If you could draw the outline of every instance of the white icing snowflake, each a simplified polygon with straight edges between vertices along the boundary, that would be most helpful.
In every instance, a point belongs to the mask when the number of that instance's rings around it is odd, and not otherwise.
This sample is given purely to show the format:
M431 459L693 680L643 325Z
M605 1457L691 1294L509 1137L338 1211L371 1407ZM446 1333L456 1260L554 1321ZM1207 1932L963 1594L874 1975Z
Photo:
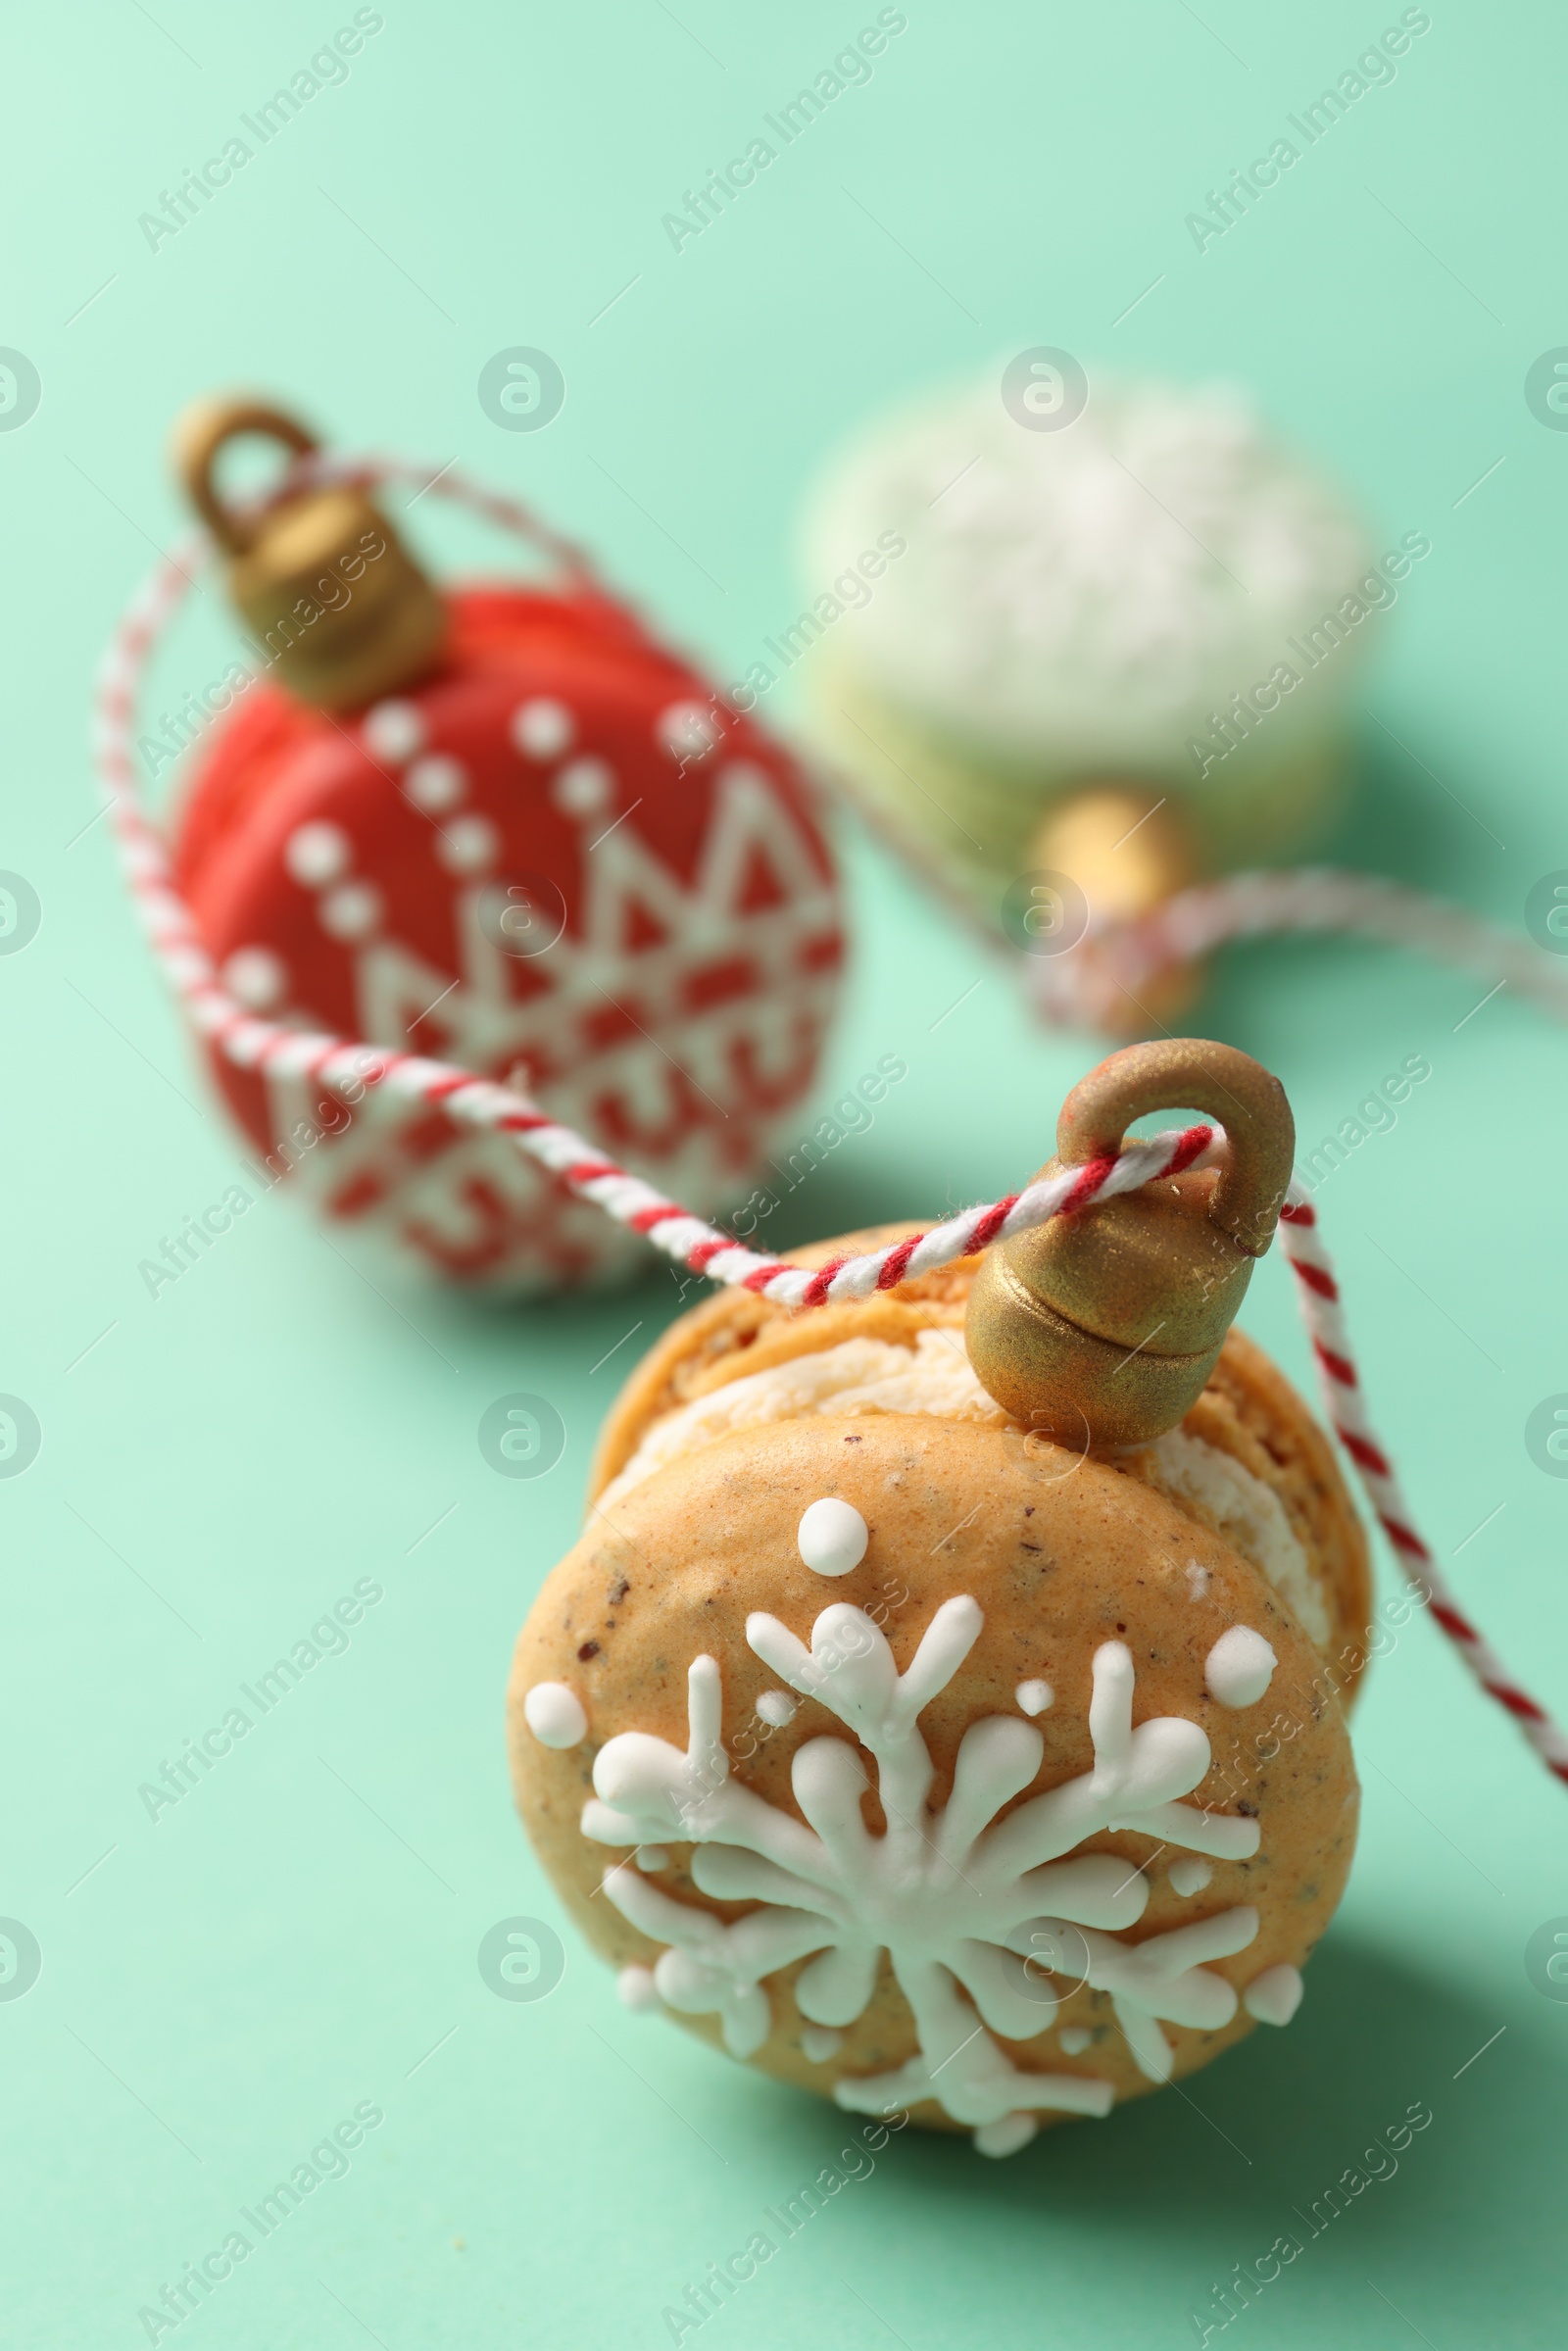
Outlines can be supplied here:
M674 1898L623 1864L607 1873L604 1887L622 1916L665 1948L653 1972L660 1996L682 2013L718 2013L730 2052L746 2058L764 2042L772 2021L764 1978L803 1958L795 2003L814 2026L845 2028L869 2006L884 1949L914 2019L919 2053L896 2070L838 2082L839 2105L871 2114L929 2098L973 2130L980 2151L1003 2155L1027 2142L1041 2108L1103 2116L1114 2098L1108 2079L1017 2069L996 2039L1032 2040L1051 2026L1059 2000L1042 1972L1106 1990L1135 2060L1150 2080L1168 2080L1173 2056L1157 2020L1212 2031L1229 2023L1239 2004L1235 1987L1200 1963L1242 1951L1257 1934L1257 1911L1244 1906L1131 1945L1114 1934L1141 1918L1150 1888L1140 1870L1108 1852L1061 1858L1096 1833L1125 1829L1224 1860L1249 1858L1258 1848L1258 1824L1180 1804L1209 1769L1209 1742L1198 1724L1173 1716L1132 1725L1134 1660L1120 1641L1096 1650L1089 1720L1095 1768L996 1817L1038 1774L1045 1750L1041 1731L1015 1716L982 1719L963 1734L947 1805L927 1813L934 1768L916 1719L961 1666L984 1623L974 1598L955 1595L939 1606L902 1678L884 1635L862 1610L839 1602L816 1616L809 1650L772 1615L749 1616L748 1644L798 1693L820 1702L849 1727L875 1764L886 1833L871 1835L861 1813L869 1778L858 1747L835 1735L812 1738L795 1753L791 1783L803 1823L733 1780L723 1747L720 1667L705 1654L690 1666L687 1750L646 1733L620 1733L601 1749L581 1825L586 1836L618 1847L690 1840L698 1890L718 1900L761 1905L731 1924Z

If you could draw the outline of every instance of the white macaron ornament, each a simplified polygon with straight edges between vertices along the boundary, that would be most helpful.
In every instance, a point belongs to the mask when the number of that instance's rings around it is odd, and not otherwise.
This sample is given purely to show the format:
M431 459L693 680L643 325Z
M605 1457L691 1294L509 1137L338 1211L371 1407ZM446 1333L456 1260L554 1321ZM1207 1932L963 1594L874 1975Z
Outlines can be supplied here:
M1417 531L1380 557L1342 491L1272 436L1244 395L1230 388L1087 376L1066 352L1024 354L1006 371L937 393L877 421L828 468L809 500L803 532L806 581L836 583L797 623L809 730L833 774L912 862L985 923L1034 955L1061 953L1093 922L1135 917L1200 878L1297 855L1334 815L1348 779L1349 725L1364 659L1428 538ZM864 549L881 550L868 579L855 569Z

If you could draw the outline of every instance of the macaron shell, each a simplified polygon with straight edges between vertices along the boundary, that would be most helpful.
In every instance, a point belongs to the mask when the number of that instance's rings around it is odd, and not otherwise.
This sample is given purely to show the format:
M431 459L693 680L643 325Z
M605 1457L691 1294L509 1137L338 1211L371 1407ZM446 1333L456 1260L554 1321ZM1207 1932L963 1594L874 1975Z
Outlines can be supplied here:
M1023 384L988 372L926 390L870 419L823 470L808 497L802 526L802 580L835 587L786 632L809 736L828 772L933 888L996 929L1008 887L1030 872L1072 864L1032 850L1041 820L1078 792L1107 779L1135 784L1183 818L1199 860L1216 872L1296 856L1329 824L1350 779L1351 709L1392 587L1378 579L1365 527L1341 490L1278 438L1234 389L1132 377L1100 367L1055 419L1031 413Z
M893 710L1020 766L1065 755L1083 771L1148 770L1180 759L1209 711L1284 657L1289 637L1313 625L1364 578L1373 554L1365 527L1340 489L1272 433L1249 402L1230 390L1100 370L1065 429L1031 430L992 373L930 389L869 420L827 465L808 497L802 532L807 578L831 579L864 548L897 545L858 605L806 634ZM1332 710L1348 690L1339 656L1306 681L1306 699ZM1300 686L1269 723L1290 730Z
M519 657L572 661L582 682L630 660L647 674L662 672L671 701L692 690L692 675L644 636L628 613L601 595L547 595L524 590L474 585L454 590L447 598L450 633L441 661L417 688L485 671L514 675ZM210 886L209 867L229 856L235 827L271 787L283 760L321 736L322 718L264 674L239 699L182 777L172 816L177 881L187 897ZM327 723L352 738L356 723L352 718ZM220 740L222 758L212 756Z
M830 773L861 810L934 883L959 886L994 920L1007 886L1040 862L1031 847L1045 817L1071 795L1110 777L1139 784L1152 802L1169 793L1205 869L1217 871L1298 857L1322 836L1343 808L1351 783L1350 738L1338 694L1323 713L1313 706L1329 699L1303 684L1284 709L1296 719L1238 742L1201 781L1185 735L1162 756L1120 756L1063 746L1009 759L929 724L890 702L827 647L815 646L800 664L812 744Z
M741 1197L813 1075L844 955L833 867L805 772L756 722L716 707L704 680L604 595L487 588L451 597L452 635L443 661L403 695L343 719L302 709L271 683L257 682L203 743L178 825L177 877L219 973L231 958L277 973L273 997L252 1007L288 1023L522 1081L557 1117L703 1214ZM266 1152L315 1117L306 1171L326 1215L372 1225L451 1277L538 1288L647 1262L643 1248L507 1144L473 1134L428 1103L371 1094L343 1142L303 1077L286 1089L214 1051L213 1073L239 1123ZM559 936L528 955L485 928L512 886L542 882ZM514 722L533 704L560 705L570 740L532 750ZM675 720L713 728L709 749L682 748ZM317 871L298 853L313 837L328 846L330 870ZM387 718L405 721L407 747L387 748Z
M1354 1848L1357 1791L1345 1718L1310 1641L1263 1578L1205 1526L1133 1478L1016 1434L905 1415L816 1419L737 1431L648 1480L588 1530L545 1585L518 1641L510 1694L511 1741L518 1811L561 1896L593 1945L612 1964L651 1963L659 1951L597 1892L607 1869L628 1856L583 1837L579 1824L597 1751L618 1732L641 1730L686 1747L686 1669L702 1653L721 1667L725 1748L742 1783L792 1815L790 1758L808 1738L847 1732L819 1702L806 1699L781 1729L757 1714L757 1700L779 1683L745 1642L748 1612L764 1609L804 1640L824 1606L845 1600L878 1616L902 1671L942 1600L968 1592L984 1611L984 1629L961 1669L919 1717L936 1769L931 1804L945 1800L959 1738L977 1719L1016 1714L1019 1684L1043 1677L1056 1695L1037 1724L1047 1745L1033 1793L1092 1767L1087 1718L1093 1653L1104 1641L1125 1641L1136 1664L1135 1722L1169 1713L1200 1723L1211 1739L1212 1769L1187 1802L1258 1817L1262 1847L1250 1862L1218 1862L1200 1895L1176 1895L1153 1838L1106 1831L1085 1844L1147 1867L1152 1892L1132 1941L1247 1903L1260 1911L1259 1935L1238 1957L1210 1963L1240 1988L1274 1964L1302 1965L1336 1907ZM915 2050L909 2012L885 1961L874 1998L830 2061L812 2063L790 1990L798 1966L768 1979L773 2029L752 2063L827 2095L835 2080L899 2065ZM1109 2078L1119 2099L1150 2089L1113 2022L1108 1996L1082 1988L1063 2005L1046 2035L1004 2044L1015 2065ZM1238 1622L1261 1632L1280 1659L1269 1691L1253 1708L1221 1708L1206 1693L1202 1665L1216 1639ZM871 1530L862 1565L826 1584L801 1562L795 1533L805 1507L827 1494L852 1501ZM540 1681L565 1682L587 1709L588 1737L568 1752L540 1747L521 1715L524 1693ZM1163 2027L1183 2076L1252 2029L1242 2009L1222 2031ZM750 1906L710 1901L690 1883L691 1846L673 1842L654 1882L679 1899L732 1919ZM1065 2057L1054 2028L1080 2025L1096 2036L1082 2055ZM915 2115L938 2129L956 2127L931 2103ZM679 2018L716 2043L715 2019ZM873 1832L882 1822L874 1794L864 1808Z
M1322 1585L1332 1629L1324 1650L1349 1702L1366 1662L1372 1592L1367 1540L1328 1440L1301 1397L1259 1347L1233 1325L1205 1392L1182 1424L1185 1431L1229 1456L1276 1494ZM588 1485L591 1503L626 1465L656 1418L688 1398L780 1359L861 1335L913 1345L919 1329L940 1326L961 1331L968 1292L981 1259L971 1256L866 1301L832 1304L800 1315L734 1289L710 1298L671 1325L633 1372L606 1419ZM911 1222L868 1229L790 1251L792 1262L814 1266L851 1250L871 1250L922 1229ZM1119 1455L1112 1472L1151 1483L1156 1473L1147 1454Z

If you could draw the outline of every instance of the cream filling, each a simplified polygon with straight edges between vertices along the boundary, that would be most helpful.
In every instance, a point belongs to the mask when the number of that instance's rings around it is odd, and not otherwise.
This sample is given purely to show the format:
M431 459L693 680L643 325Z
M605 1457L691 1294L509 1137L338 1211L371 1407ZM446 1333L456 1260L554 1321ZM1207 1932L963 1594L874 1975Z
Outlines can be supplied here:
M973 1373L957 1330L934 1329L919 1333L913 1348L875 1339L851 1339L743 1377L666 1413L651 1426L631 1459L599 1499L607 1509L657 1472L735 1430L825 1414L894 1413L1005 1427L1009 1421ZM1149 1447L1156 1489L1172 1500L1194 1504L1235 1550L1257 1566L1319 1645L1326 1645L1332 1630L1321 1583L1276 1494L1230 1455L1177 1428Z
M957 1330L933 1329L919 1332L914 1348L869 1338L844 1341L833 1347L798 1356L732 1382L662 1416L648 1431L634 1455L599 1499L608 1508L651 1475L734 1430L821 1414L890 1413L932 1416L1003 1427L1008 1418L984 1389L971 1369Z
M1327 1645L1332 1628L1320 1581L1276 1493L1226 1453L1178 1428L1151 1446L1156 1487L1168 1497L1197 1505L1232 1548L1257 1566L1320 1648Z

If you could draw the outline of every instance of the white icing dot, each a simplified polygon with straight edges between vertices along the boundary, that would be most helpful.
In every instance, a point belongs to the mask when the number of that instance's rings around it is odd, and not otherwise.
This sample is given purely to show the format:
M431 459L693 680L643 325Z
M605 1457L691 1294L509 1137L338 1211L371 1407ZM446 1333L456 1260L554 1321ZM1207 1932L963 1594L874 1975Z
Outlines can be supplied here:
M660 2008L662 2004L653 1972L644 1965L631 1964L619 1970L616 1981L617 1995L624 2006L633 2013L649 2013Z
M1015 1692L1015 1701L1024 1714L1034 1717L1049 1709L1053 1703L1054 1694L1051 1685L1044 1680L1034 1679L1020 1683Z
M450 871L461 873L486 870L493 862L499 851L499 833L492 821L483 815L469 814L455 818L437 834L436 853L442 864Z
M796 1700L785 1691L770 1690L760 1695L757 1704L757 1713L766 1722L776 1728L782 1728L792 1720L798 1709Z
M1195 1559L1187 1563L1186 1574L1191 1597L1195 1600L1200 1599L1206 1594L1208 1584L1208 1570Z
M1280 1963L1262 1972L1244 1992L1244 2006L1256 2021L1282 2027L1291 2021L1299 2005L1305 1989L1300 1970L1288 1963Z
M973 2144L977 2152L988 2157L1002 2158L1016 2152L1031 2141L1037 2133L1039 2126L1034 2116L1021 2110L980 2127L973 2134Z
M717 722L710 711L699 703L683 702L666 707L658 716L655 727L656 738L670 757L676 759L702 758L721 739Z
M1204 1667L1206 1687L1216 1701L1235 1710L1252 1705L1265 1693L1278 1660L1269 1642L1252 1629L1240 1625L1230 1627L1210 1648Z
M306 886L317 887L332 882L347 870L352 855L352 846L347 835L336 825L323 821L314 821L299 827L289 836L284 852L285 862L292 877Z
M397 762L407 760L422 748L425 737L424 720L416 706L404 701L387 701L374 706L367 714L363 727L364 741L373 758Z
M323 927L334 937L348 939L363 937L376 927L382 912L382 896L371 884L357 881L345 883L329 892L319 904L319 917Z
M561 811L575 816L597 815L607 808L612 793L613 777L607 762L596 757L585 757L572 760L558 773L552 786L552 798Z
M580 1699L566 1685L557 1682L546 1682L534 1686L527 1691L523 1703L524 1716L535 1739L546 1747L564 1749L576 1745L587 1734L588 1720Z
M802 2030L801 2044L804 2053L812 2064L825 2064L837 2054L842 2044L842 2033L834 2029L810 2025Z
M1195 1858L1183 1858L1172 1864L1168 1872L1169 1884L1179 1896L1191 1896L1202 1890L1212 1880L1212 1868L1208 1862Z
M437 754L418 759L410 766L405 781L405 788L410 798L425 812L436 812L454 806L463 796L468 781L466 771L460 761L450 756Z
M645 1873L656 1873L668 1867L669 1857L667 1850L660 1844L646 1844L638 1847L635 1854L636 1868Z
M1092 2030L1081 2026L1069 2026L1061 2029L1058 2035L1059 2043L1064 2055L1075 2056L1082 2054L1091 2046L1094 2036Z
M567 708L557 700L542 697L530 700L519 707L513 716L511 728L513 742L519 751L538 760L546 760L560 756L571 745L574 733L573 719Z
M247 947L236 951L227 957L220 972L223 984L238 1001L253 1010L266 1010L275 1005L283 997L287 978L284 965L276 955L265 948Z
M862 1516L852 1504L837 1498L825 1497L810 1504L799 1522L797 1539L800 1554L806 1565L819 1575L835 1577L851 1573L862 1560L868 1543L868 1528Z

